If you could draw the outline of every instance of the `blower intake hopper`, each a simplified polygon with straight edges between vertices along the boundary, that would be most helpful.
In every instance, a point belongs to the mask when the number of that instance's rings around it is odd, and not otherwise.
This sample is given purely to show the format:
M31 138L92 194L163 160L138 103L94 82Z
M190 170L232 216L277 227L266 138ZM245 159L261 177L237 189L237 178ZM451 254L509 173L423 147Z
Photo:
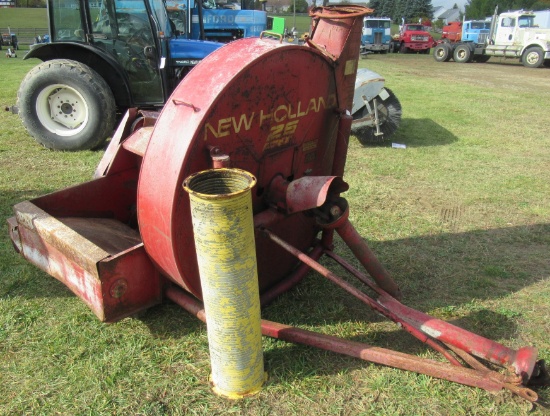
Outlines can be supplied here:
M526 387L530 383L548 384L548 373L531 346L516 351L402 305L400 289L348 220L349 208L341 194L349 188L343 178L352 119L351 114L363 16L371 10L357 6L314 8L312 34L304 46L287 44L267 36L239 40L223 46L195 67L176 89L161 113L129 111L118 129L92 181L15 205L15 217L9 220L12 242L25 258L70 287L103 321L114 322L169 298L203 320L202 293L196 257L189 196L181 186L190 175L213 168L237 168L253 174L258 184L251 190L259 289L263 305L293 287L312 269L401 326L411 334L440 352L449 363L429 360L262 320L263 335L318 347L394 367L410 370L492 391L508 389L530 401L538 400L535 392ZM319 258L326 254L367 285L376 296L367 295L318 263ZM341 237L371 277L351 265L332 250L335 231ZM486 362L502 366L508 371L498 372L485 366Z

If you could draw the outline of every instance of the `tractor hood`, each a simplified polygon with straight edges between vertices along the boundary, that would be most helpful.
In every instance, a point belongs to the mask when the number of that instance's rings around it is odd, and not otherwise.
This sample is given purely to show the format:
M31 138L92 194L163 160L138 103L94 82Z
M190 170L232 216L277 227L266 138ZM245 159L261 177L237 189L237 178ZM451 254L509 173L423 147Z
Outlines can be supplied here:
M201 60L214 51L223 45L219 43L206 41L183 39L172 39L170 42L170 53L173 65L178 66L183 66L196 65Z

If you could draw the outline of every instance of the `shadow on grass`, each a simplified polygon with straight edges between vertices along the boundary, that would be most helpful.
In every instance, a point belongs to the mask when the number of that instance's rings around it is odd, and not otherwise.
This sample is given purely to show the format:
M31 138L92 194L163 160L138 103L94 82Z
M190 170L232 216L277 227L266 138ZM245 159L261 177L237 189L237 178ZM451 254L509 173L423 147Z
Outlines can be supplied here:
M391 147L392 143L404 144L408 147L417 147L444 146L455 142L459 139L448 130L430 119L423 119L403 118L400 123L399 127L393 135L387 139L379 143L366 145L363 147Z
M472 301L472 299L483 300L499 299L518 292L549 277L550 265L548 261L548 248L550 244L550 224L535 225L418 237L384 242L373 242L369 245L403 288L405 305L432 314L447 316L461 327L491 339L513 339L517 336L518 322L515 310L491 311ZM379 316L356 299L336 288L328 281L312 273L300 284L264 309L263 318L301 327L314 328L318 327L338 333L350 332L348 339L416 355L424 355L427 347ZM303 377L305 369L316 374L334 374L344 369L362 368L365 364L361 361L306 347L294 346L282 343L282 347L276 347L266 351L266 363L288 379ZM63 285L24 261L8 260L17 253L8 253L9 240L5 234L0 242L4 259L1 269L0 297L49 298L72 296ZM178 339L205 329L202 323L173 304L168 303L150 309L139 318L150 330L154 337ZM336 251L355 264L342 242L336 241ZM341 270L324 260L330 269L342 276ZM366 331L358 336L358 326Z

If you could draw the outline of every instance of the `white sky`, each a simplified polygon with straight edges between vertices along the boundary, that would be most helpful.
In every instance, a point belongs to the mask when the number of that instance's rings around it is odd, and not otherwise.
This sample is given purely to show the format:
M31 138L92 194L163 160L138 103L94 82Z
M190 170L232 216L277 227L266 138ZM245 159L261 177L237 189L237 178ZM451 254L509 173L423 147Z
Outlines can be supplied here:
M465 0L432 0L432 4L434 8L438 6L442 6L449 9L453 7L455 3L456 3L461 11L464 11L464 5L465 5L467 1Z

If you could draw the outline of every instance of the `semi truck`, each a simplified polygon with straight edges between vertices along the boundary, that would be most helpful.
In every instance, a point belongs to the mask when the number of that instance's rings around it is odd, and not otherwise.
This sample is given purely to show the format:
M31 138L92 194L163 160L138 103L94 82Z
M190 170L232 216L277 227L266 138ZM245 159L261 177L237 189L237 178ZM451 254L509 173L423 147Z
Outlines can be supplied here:
M363 20L363 24L361 40L361 53L376 52L385 53L389 51L390 44L392 39L391 34L391 19L384 17L379 18L375 17L365 17Z
M461 22L451 22L447 25L443 27L441 40L437 43L446 42L454 43L462 41L469 41L477 43L482 43L486 42L490 29L490 21L474 20L465 21Z
M434 59L439 62L446 62L452 58L455 62L463 63L472 62L485 62L494 56L503 58L518 59L525 67L536 68L543 66L550 66L550 29L538 28L534 21L536 15L532 12L523 10L506 12L499 15L496 8L490 23L490 29L486 38L478 37L478 42L464 38L460 42L452 43L442 43L436 46L433 53Z

